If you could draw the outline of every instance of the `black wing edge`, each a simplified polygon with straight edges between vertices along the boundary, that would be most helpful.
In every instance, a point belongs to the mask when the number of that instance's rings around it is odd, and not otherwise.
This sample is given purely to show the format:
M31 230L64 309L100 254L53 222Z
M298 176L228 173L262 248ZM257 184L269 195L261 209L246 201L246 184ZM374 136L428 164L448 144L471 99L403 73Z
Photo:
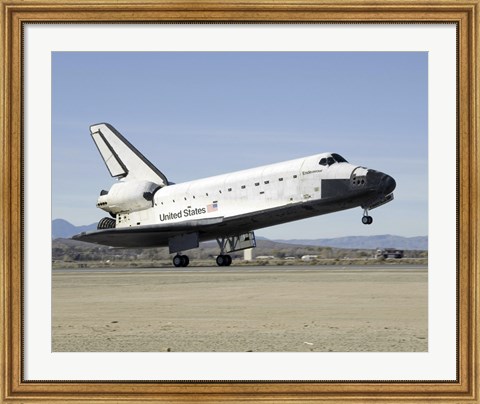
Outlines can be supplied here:
M215 226L223 222L224 217L210 218L191 220L186 222L163 224L148 225L131 227L106 229L87 232L83 232L72 237L73 241L74 240L117 247L144 247L163 246L168 245L168 239L186 232L197 231L201 231L211 226Z

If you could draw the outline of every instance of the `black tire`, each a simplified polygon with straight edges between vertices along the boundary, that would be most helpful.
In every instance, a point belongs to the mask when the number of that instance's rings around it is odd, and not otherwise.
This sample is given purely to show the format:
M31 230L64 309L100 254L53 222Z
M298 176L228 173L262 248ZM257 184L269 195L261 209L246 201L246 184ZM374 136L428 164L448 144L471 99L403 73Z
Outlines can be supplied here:
M230 266L232 262L232 257L229 255L225 255L225 257L226 261L225 266Z
M373 217L369 216L368 217L368 223L369 225L373 223Z
M365 225L369 224L369 216L363 216L362 219L362 223Z
M187 267L189 264L189 260L188 256L184 255L181 256L182 263L181 267Z
M173 264L175 267L179 267L183 266L182 264L184 260L183 260L181 255L176 255L173 259Z
M216 262L218 266L225 266L227 261L226 260L225 255L218 255L216 259Z

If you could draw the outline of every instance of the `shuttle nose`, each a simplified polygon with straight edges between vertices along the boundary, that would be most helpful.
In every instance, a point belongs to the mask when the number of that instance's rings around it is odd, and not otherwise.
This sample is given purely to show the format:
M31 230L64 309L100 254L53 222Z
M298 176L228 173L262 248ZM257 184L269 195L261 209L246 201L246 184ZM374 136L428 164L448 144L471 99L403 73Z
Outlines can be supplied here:
M385 192L385 195L387 195L393 192L396 187L396 181L390 176L386 174L385 173L383 178L384 179L382 179Z
M367 173L367 183L371 186L375 186L379 191L385 195L387 195L393 192L396 186L396 181L390 176L384 173L373 170L369 170Z

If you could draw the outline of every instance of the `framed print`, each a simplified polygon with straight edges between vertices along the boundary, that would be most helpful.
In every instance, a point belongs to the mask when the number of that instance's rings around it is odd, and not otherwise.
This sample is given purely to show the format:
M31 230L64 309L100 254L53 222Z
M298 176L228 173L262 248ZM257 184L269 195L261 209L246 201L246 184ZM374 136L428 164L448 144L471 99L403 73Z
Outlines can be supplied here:
M2 401L167 402L171 401L360 402L478 402L478 84L478 0L459 3L447 1L417 5L402 1L362 2L199 2L91 3L2 1L3 72L2 89ZM357 236L356 244L327 244L339 236ZM255 262L245 253L256 247Z

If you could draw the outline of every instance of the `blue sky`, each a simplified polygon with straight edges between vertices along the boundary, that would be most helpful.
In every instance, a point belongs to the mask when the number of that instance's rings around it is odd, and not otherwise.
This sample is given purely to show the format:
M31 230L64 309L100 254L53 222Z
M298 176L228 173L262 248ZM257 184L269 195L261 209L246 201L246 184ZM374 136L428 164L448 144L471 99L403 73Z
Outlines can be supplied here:
M427 114L428 56L427 52L53 52L52 57L52 218L63 218L76 225L93 223L105 215L95 205L100 189L108 189L114 183L89 135L89 125L106 121L115 127L173 182L180 182L329 151L337 152L352 163L383 171L393 176L397 182L394 201L370 212L375 222L370 226L361 225L361 208L304 220L257 231L257 235L278 239L335 237L351 235L393 234L407 236L428 235L428 118Z

